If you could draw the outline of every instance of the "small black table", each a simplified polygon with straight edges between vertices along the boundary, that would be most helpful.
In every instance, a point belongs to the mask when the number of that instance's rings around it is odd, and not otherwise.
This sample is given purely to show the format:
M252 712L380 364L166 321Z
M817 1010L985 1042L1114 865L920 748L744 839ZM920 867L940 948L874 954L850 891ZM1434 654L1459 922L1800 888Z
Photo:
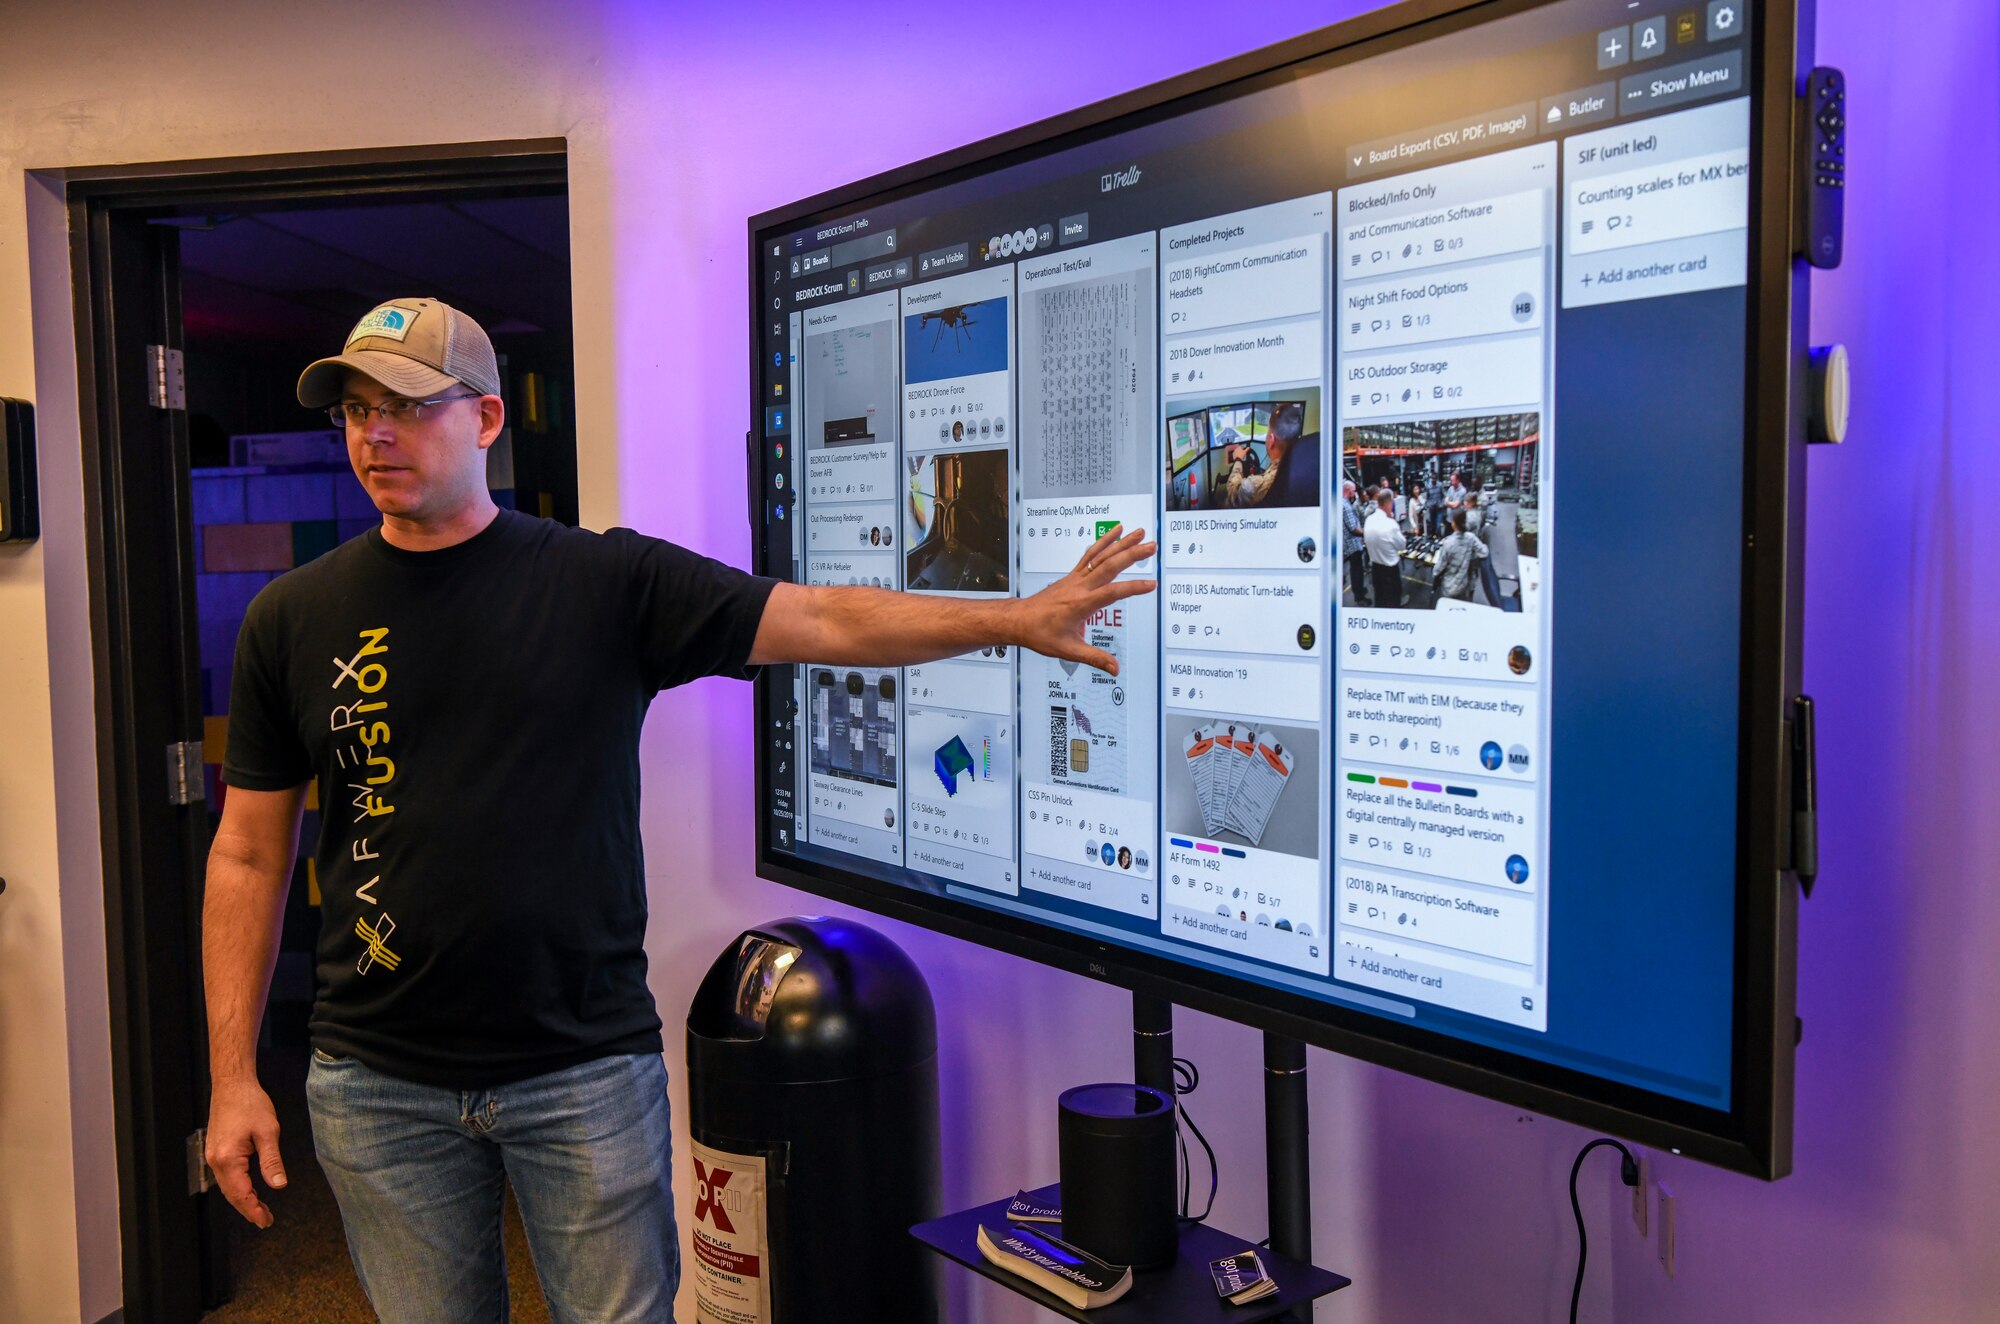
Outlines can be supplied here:
M977 1247L976 1234L981 1221L1004 1226L1011 1196L914 1226L911 1235L946 1257L1029 1298L1067 1319L1105 1324L1239 1324L1270 1319L1297 1306L1349 1285L1351 1279L1282 1257L1247 1240L1201 1223L1182 1226L1177 1261L1166 1269L1135 1274L1132 1287L1118 1301L1086 1311L988 1262ZM1233 1305L1217 1295L1207 1266L1211 1261L1253 1248L1280 1290L1248 1305ZM1059 1188L1052 1185L1028 1193L1039 1202L1054 1202Z

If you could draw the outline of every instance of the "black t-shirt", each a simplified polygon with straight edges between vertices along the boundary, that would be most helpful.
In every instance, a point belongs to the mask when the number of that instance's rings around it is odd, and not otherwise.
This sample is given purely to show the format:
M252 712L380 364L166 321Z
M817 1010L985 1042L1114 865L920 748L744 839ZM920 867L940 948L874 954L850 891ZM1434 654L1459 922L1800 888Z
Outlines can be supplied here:
M376 529L270 584L251 604L237 644L223 780L232 787L277 791L317 778L322 819L315 861L323 904L312 1037L316 1046L415 1082L470 1088L521 1079L611 1054L662 1050L661 1025L646 983L646 901L639 829L639 729L655 692L711 674L743 674L772 583L625 528L599 535L506 510L465 543L427 553L396 549Z

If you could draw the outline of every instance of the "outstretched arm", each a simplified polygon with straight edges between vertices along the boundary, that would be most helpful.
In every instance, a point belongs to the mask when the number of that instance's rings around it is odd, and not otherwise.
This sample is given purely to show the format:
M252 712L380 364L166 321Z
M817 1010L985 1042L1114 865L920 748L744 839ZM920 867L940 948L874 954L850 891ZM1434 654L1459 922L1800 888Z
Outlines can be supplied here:
M1144 531L1114 528L1094 543L1070 573L1031 597L983 600L855 587L811 587L787 583L777 584L767 603L748 659L753 664L818 662L850 665L899 666L952 656L991 644L1012 644L1054 657L1081 662L1116 675L1117 662L1110 654L1084 644L1085 625L1096 612L1123 599L1154 590L1155 580L1115 581L1121 572L1155 554L1156 544L1144 542Z

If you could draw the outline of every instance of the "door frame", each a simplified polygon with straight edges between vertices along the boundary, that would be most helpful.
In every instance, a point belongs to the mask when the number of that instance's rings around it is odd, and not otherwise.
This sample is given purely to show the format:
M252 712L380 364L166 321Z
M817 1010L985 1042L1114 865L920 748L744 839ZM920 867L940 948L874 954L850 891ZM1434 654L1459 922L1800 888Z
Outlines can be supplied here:
M166 744L201 739L191 484L185 414L148 406L146 344L180 348L178 235L171 226L146 226L147 217L321 202L346 205L568 189L566 140L549 138L126 165L65 171L77 363L106 939L125 1324L190 1324L228 1293L224 1218L232 1213L217 1193L188 1196L187 1135L205 1123L209 1082L200 968L199 901L208 842L207 806L168 804Z

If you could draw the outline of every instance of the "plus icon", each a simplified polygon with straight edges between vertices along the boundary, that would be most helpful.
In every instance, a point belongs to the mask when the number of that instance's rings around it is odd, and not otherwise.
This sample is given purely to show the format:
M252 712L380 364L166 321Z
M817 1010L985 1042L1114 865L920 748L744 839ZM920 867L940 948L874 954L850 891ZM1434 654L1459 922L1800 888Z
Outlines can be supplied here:
M1607 40L1604 53L1610 58L1616 60L1623 47L1615 36Z

